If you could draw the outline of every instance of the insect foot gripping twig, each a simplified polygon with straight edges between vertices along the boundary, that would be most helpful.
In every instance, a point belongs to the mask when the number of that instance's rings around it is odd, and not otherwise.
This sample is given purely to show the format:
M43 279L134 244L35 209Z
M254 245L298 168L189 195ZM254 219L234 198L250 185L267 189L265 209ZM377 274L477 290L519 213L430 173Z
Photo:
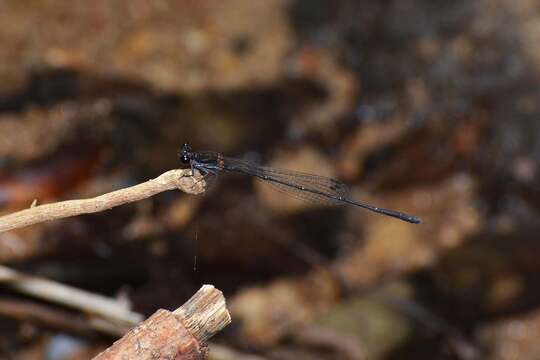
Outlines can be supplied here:
M226 308L225 300L221 292L210 285L204 285L194 296L178 309L172 312L161 309L157 311L149 318L130 331L123 337L102 353L96 356L93 360L139 360L162 359L187 360L196 360L205 359L207 352L207 340L231 322L231 318Z

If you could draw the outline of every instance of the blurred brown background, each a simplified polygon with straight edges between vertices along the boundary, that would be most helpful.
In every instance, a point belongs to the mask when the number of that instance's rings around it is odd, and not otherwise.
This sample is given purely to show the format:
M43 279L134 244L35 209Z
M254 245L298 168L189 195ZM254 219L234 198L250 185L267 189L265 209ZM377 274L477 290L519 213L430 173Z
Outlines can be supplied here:
M180 165L175 151L185 141L198 150L212 150L275 166L335 177L348 182L354 198L420 216L424 222L418 227L357 209L317 206L298 202L243 176L224 176L204 197L171 192L103 213L67 219L0 234L0 262L18 270L131 302L134 309L147 316L159 308L175 309L205 282L224 290L234 323L213 340L238 354L230 358L263 359L537 359L540 355L539 219L540 195L540 3L535 0L331 0L37 1L2 0L0 6L0 202L3 214L27 207L35 198L40 203L93 196L148 179ZM84 359L108 345L115 337L82 327L84 332L7 310L4 305L18 303L87 321L85 315L1 288L0 293L0 358L5 359Z

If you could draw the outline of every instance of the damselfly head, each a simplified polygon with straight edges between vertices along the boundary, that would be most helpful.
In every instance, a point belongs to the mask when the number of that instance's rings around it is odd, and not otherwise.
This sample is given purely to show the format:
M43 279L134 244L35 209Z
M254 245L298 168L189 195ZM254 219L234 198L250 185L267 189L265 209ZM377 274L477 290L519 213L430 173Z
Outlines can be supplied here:
M189 164L192 156L192 149L190 145L186 143L184 143L179 151L179 155L180 159L183 164Z

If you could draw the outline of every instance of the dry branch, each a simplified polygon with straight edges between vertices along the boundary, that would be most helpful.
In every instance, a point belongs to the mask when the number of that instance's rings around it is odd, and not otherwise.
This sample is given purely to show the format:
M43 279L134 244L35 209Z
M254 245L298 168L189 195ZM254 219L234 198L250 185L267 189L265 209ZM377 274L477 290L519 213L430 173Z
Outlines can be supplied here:
M110 335L119 337L126 333L134 324L125 323L121 324L116 321L85 315L74 314L69 311L61 309L57 309L48 305L38 303L19 299L7 298L0 298L0 316L7 318L12 318L24 323L28 322L59 330L63 332L68 332L83 336L87 336L91 335L96 331Z
M221 292L210 285L204 285L190 300L173 312L160 309L145 321L132 330L106 350L94 358L94 360L127 360L136 359L140 360L155 359L196 360L205 358L207 351L207 340L231 322L230 316L226 308L225 300Z
M132 311L125 305L113 299L48 280L25 274L0 265L0 284L5 284L19 292L32 296L86 312L87 313L97 315L109 320L118 321L125 324L132 325L141 320L141 315Z
M140 200L168 190L178 189L188 193L197 194L204 191L204 183L199 176L192 176L192 171L188 169L174 169L166 172L156 178L134 186L122 189L89 199L71 200L60 202L36 206L1 217L0 218L0 232L6 231L27 226L38 223L57 219L107 210L120 205Z

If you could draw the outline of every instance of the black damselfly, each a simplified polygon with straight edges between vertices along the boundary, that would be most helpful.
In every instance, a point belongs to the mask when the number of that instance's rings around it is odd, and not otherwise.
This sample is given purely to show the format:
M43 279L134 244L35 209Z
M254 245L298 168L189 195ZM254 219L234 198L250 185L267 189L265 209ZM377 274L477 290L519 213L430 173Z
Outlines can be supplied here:
M179 152L182 163L200 171L204 177L211 175L217 176L221 171L228 171L246 174L257 178L298 198L312 202L327 203L338 205L343 205L347 204L357 206L373 212L396 218L407 222L416 224L420 223L420 218L397 211L386 209L355 201L350 198L348 187L344 183L331 178L289 170L279 169L257 165L247 160L228 157L216 152L205 151L201 152L193 152L190 145L184 144Z

